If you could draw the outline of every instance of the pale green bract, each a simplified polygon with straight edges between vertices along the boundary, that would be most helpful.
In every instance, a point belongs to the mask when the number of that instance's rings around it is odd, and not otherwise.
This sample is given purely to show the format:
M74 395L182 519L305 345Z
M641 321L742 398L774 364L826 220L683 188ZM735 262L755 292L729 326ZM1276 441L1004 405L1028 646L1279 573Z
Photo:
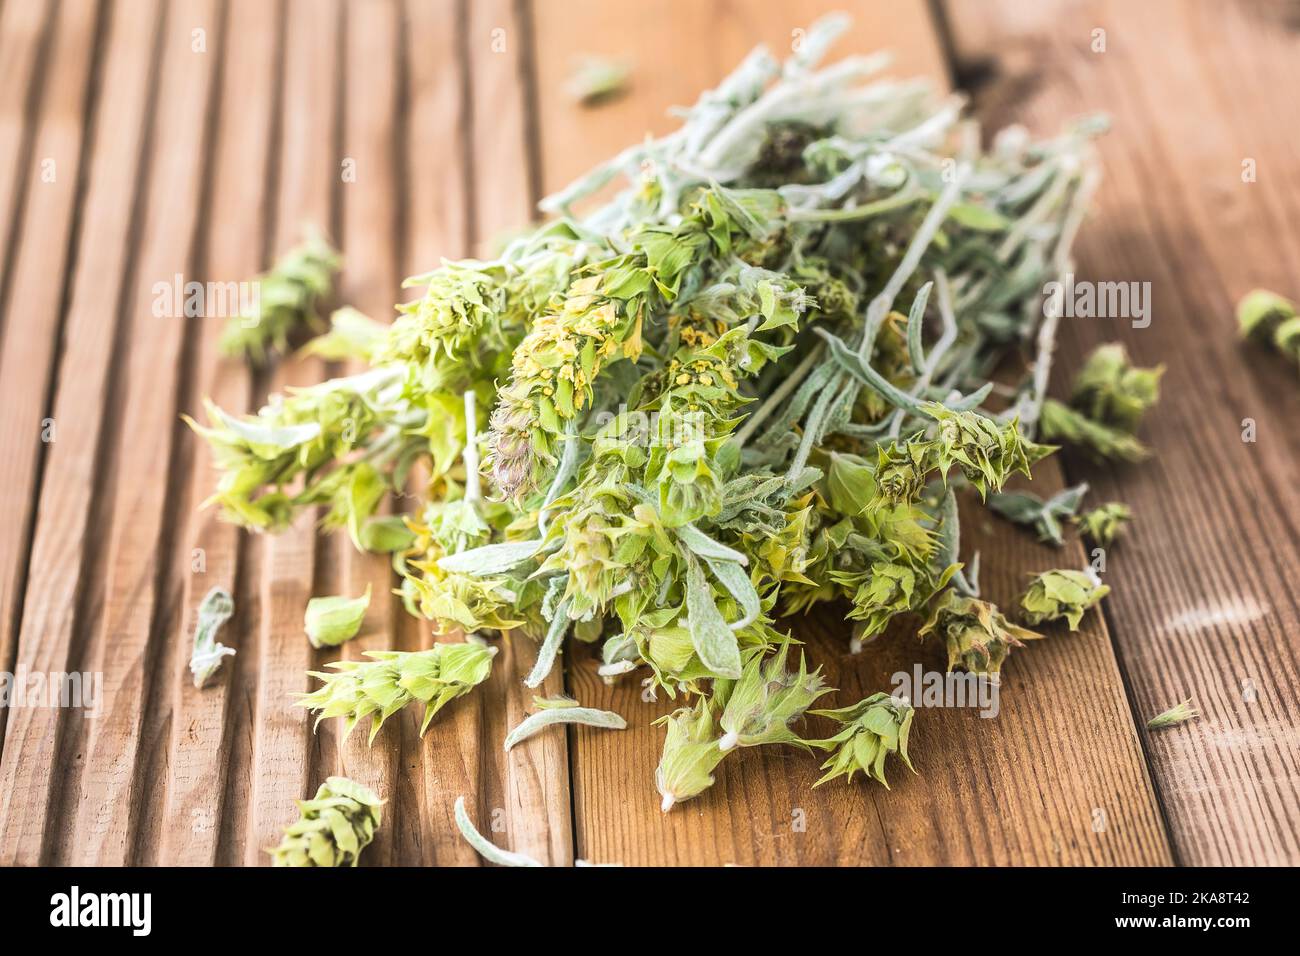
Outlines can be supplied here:
M714 688L715 699L725 703L718 723L724 733L718 745L725 752L737 746L745 747L771 743L785 743L803 747L805 742L794 732L792 724L803 716L815 701L831 689L825 687L819 672L808 673L802 653L798 671L787 670L786 663L791 641L787 639L781 643L776 653L766 658L761 650L748 652L749 658L739 679L732 682L719 681Z
M1201 713L1194 708L1190 697L1150 719L1147 724L1147 728L1154 730L1177 725L1199 717Z
M1035 576L1021 602L1026 621L1032 625L1063 619L1067 621L1071 631L1076 630L1086 610L1096 604L1110 592L1109 586L1102 584L1094 572L1063 569L1053 569Z
M207 594L199 607L192 651L189 664L195 687L201 689L210 681L220 667L225 657L234 655L237 651L216 641L217 634L234 613L234 603L230 593L219 587L213 587Z
M314 798L297 802L301 815L298 821L288 827L279 846L270 850L274 866L313 867L357 866L360 854L371 841L381 822L383 800L369 788L343 777L331 776L318 790Z
M452 700L467 693L489 676L496 647L469 641L461 643L440 643L423 652L365 652L370 661L341 661L328 664L334 672L309 672L323 683L315 692L300 695L295 704L316 712L316 722L329 717L343 717L345 722L345 734L350 734L358 722L369 715L372 723L369 738L372 743L386 719L412 702L420 702L426 705L420 731L421 736L438 711Z
M579 60L565 85L565 90L570 97L585 105L592 105L618 96L624 89L627 83L629 70L624 63L604 57L586 56Z
M679 802L697 796L714 783L713 771L727 753L721 747L709 698L701 696L693 706L680 708L661 720L668 726L661 759L656 772L656 785L662 797L661 807L666 813Z
M368 584L364 595L358 598L349 598L345 596L333 596L312 598L308 603L304 618L304 628L312 646L317 648L337 646L351 639L357 635L370 603L371 588Z

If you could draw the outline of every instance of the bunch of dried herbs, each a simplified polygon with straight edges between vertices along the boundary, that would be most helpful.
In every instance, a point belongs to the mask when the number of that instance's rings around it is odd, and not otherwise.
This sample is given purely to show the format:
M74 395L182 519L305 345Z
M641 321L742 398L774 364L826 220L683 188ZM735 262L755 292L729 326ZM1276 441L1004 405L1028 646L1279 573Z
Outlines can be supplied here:
M600 674L682 700L667 724L658 782L665 808L704 791L726 753L772 743L832 751L823 781L860 770L883 783L886 755L906 756L911 707L883 694L821 714L843 726L827 740L801 738L801 719L829 689L773 622L821 603L845 602L857 648L904 614L929 616L921 634L943 636L952 666L996 675L1009 650L1036 636L979 598L977 565L959 562L956 486L994 494L1054 450L1034 440L1054 406L1044 404L1058 317L1043 308L1043 288L1070 268L1070 249L1099 176L1089 140L1103 124L1088 120L1040 143L1011 128L985 149L958 96L936 99L924 84L877 79L887 58L853 56L821 69L816 64L844 22L822 21L784 64L760 48L687 111L677 132L633 146L542 203L553 218L491 260L451 261L406 283L424 290L386 329L344 312L317 349L333 358L364 358L370 370L276 397L256 415L240 418L210 407L206 436L222 473L214 499L233 521L270 532L323 505L326 529L346 529L357 548L391 553L407 609L442 630L482 635L510 629L538 641L537 663L525 683L536 688L557 663L567 637L602 642ZM488 676L492 645L473 643L339 664L301 704L354 724L369 715L373 734L398 707L421 701L426 717ZM1141 456L1133 431L1158 379L1111 352L1097 360L1074 405L1057 407L1052 434ZM621 726L618 716L539 700L542 709L507 745L554 721ZM1014 509L1052 539L1079 502L1054 500ZM403 520L380 512L390 492L419 496L419 509ZM594 197L620 176L628 185L601 206ZM351 636L351 623L317 640L330 644Z

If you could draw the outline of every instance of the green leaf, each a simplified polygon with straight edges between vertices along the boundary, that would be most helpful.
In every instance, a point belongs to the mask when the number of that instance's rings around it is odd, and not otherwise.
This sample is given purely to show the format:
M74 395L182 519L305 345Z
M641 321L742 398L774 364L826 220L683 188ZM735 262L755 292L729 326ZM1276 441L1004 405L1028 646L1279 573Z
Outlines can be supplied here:
M359 537L359 543L364 550L374 553L389 553L407 550L414 542L415 536L400 516L389 516L378 518L372 518L363 525Z
M694 525L688 523L678 526L674 529L680 540L696 555L702 558L733 562L742 566L748 563L748 559L742 554L715 541L698 530Z
M465 808L465 798L459 795L454 804L454 815L457 826L463 836L477 852L489 862L506 867L540 867L544 865L525 854L511 852L500 848L487 839L474 827Z
M693 556L687 556L686 601L688 620L694 647L703 665L719 677L739 678L741 674L740 654L737 639L720 612L701 565Z
M594 727L620 730L626 728L626 720L616 713L578 706L565 706L559 707L549 706L537 713L531 714L510 732L505 740L504 749L508 752L515 746L549 726L557 724L577 724Z
M748 574L740 565L733 562L711 558L705 558L710 570L741 607L743 614L742 620L728 624L731 631L738 631L752 623L761 616L762 611L760 598Z
M550 672L571 622L568 616L570 601L565 598L556 609L538 653L534 666L524 681L525 685L531 688L538 687Z
M194 686L201 689L207 684L219 668L225 657L234 655L237 651L216 641L217 634L234 613L234 602L229 592L219 587L213 587L199 606L190 664Z
M949 218L964 228L984 232L1005 232L1011 227L1011 223L1007 218L991 208L971 203L956 203L950 207L948 214Z
M479 576L483 576L507 572L537 555L543 544L541 538L526 541L492 544L446 556L438 560L438 566L444 571Z
M317 597L309 601L305 612L304 627L312 646L317 648L338 646L356 636L364 619L371 597L371 588L368 584L365 594L357 599L340 596Z

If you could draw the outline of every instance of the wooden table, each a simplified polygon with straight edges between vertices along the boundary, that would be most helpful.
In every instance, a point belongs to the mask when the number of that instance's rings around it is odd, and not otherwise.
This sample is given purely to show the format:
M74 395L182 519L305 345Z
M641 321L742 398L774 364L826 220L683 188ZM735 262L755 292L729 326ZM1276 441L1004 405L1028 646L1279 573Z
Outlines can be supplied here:
M0 712L0 862L257 864L323 777L339 771L374 786L390 801L369 864L477 864L451 821L457 794L497 843L545 860L670 864L1300 864L1297 636L1300 632L1300 378L1278 357L1236 342L1232 303L1255 284L1300 295L1299 37L1293 6L1278 3L873 2L718 0L267 1L263 0L0 0L0 670L103 672L102 714L30 706ZM1166 362L1165 397L1145 432L1158 457L1141 467L1097 468L1068 456L1041 466L1040 487L1088 479L1098 498L1130 502L1138 522L1107 562L1113 594L1077 635L1056 635L1011 660L998 720L955 709L921 711L912 740L919 778L895 771L893 790L861 783L810 789L816 762L795 752L753 750L728 758L709 793L663 816L652 783L667 703L641 704L636 680L604 686L587 651L571 650L545 689L626 714L629 730L550 732L504 755L500 741L530 706L521 681L534 649L517 638L482 689L449 707L421 741L415 712L390 722L372 748L327 722L317 735L290 697L331 654L313 653L301 631L308 596L390 586L388 567L304 526L277 537L248 537L197 507L213 481L207 454L178 420L207 394L227 409L253 408L270 391L334 373L316 360L290 361L262 374L216 356L221 320L154 317L156 282L249 279L314 222L348 254L341 299L387 316L403 276L485 247L501 230L526 222L538 197L639 136L673 127L665 107L691 102L761 40L780 50L819 12L850 7L857 22L838 51L894 48L898 72L970 88L979 115L1050 134L1071 116L1104 109L1115 126L1101 144L1105 181L1077 249L1080 275L1151 282L1155 318L1147 330L1103 320L1065 322L1056 389L1093 344L1118 337L1142 364ZM942 659L902 629L859 657L847 653L847 627L830 615L796 625L845 701L884 687L893 670ZM1085 560L1077 542L1061 554L972 509L963 545L982 550L987 592L1007 603L1031 571ZM196 604L214 583L232 588L239 610L226 639L239 649L215 687L196 692L186 667ZM635 68L627 97L596 109L578 108L561 93L575 56L616 54ZM381 599L346 652L428 646L429 629ZM1189 695L1205 713L1199 721L1151 734L1145 719ZM1245 418L1255 420L1257 441L1241 441Z

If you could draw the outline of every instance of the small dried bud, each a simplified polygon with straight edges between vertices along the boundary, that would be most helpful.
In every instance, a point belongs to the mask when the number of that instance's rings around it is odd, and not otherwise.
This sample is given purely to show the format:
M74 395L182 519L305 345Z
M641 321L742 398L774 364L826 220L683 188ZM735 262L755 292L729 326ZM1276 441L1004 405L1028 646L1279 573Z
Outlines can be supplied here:
M928 621L917 635L923 639L932 633L942 636L947 645L949 671L959 667L971 673L988 675L992 679L999 679L1002 665L1012 648L1020 647L1025 640L1040 639L1043 635L1011 623L991 603L964 596L950 589L937 602Z
M908 737L915 710L907 701L882 693L877 693L853 705L840 709L811 711L817 715L827 717L844 725L838 733L824 740L808 741L811 745L835 752L821 767L828 772L813 785L818 786L842 775L850 780L859 770L889 788L884 772L886 758L895 752L915 773L907 752Z
M1127 505L1117 502L1111 502L1102 505L1084 514L1076 519L1080 532L1099 546L1105 548L1110 546L1121 534L1124 526L1131 518L1131 510Z
M500 493L507 498L515 498L531 487L534 459L530 425L531 421L526 408L511 402L503 395L500 402L492 412L488 439L489 451L488 461L491 466L493 479Z
M1101 600L1111 590L1089 571L1063 570L1057 569L1044 572L1035 577L1021 601L1027 622L1035 625L1064 618L1068 621L1070 630L1076 630L1085 611Z
M270 850L274 866L315 867L356 866L361 852L371 841L381 821L382 800L370 789L343 777L332 776L320 787L312 800L297 801L301 814L300 819L287 828L280 846Z
M1164 372L1164 365L1143 369L1132 364L1123 345L1119 343L1109 343L1095 349L1075 378L1072 400L1073 406L1094 421L1131 433L1136 431L1145 412L1159 400L1159 380Z
M713 771L727 752L721 749L709 700L701 697L693 707L681 708L661 719L667 726L667 733L660 762L656 771L656 786L662 797L661 809L666 812L679 802L696 796L714 783Z
M342 596L316 597L309 600L304 617L304 628L312 646L317 648L338 646L355 637L359 630L370 603L371 587L367 585L365 595L355 599Z

